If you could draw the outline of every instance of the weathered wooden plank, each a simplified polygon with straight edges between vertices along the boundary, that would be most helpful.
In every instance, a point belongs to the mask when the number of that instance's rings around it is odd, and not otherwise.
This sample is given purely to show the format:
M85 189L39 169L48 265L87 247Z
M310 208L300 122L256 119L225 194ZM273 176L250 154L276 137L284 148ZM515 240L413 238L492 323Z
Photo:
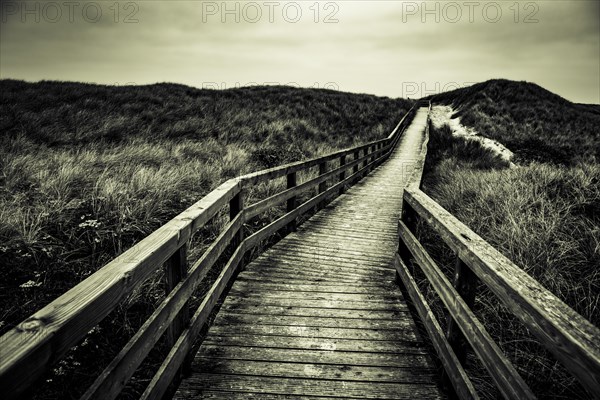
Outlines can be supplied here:
M396 311L360 310L345 309L304 307L292 306L285 307L272 305L256 304L225 304L221 309L228 312L252 315L290 316L309 317L320 317L345 319L352 318L360 318L366 320L391 320L397 318L410 318L406 309L404 312Z
M358 318L343 318L315 317L289 316L277 316L276 318L266 315L253 315L236 313L223 310L217 316L214 323L225 324L249 324L247 323L301 326L328 327L333 328L376 329L385 329L389 330L400 329L408 323L399 319L372 319L366 320Z
M206 338L204 343L216 346L232 346L270 348L296 349L357 352L376 353L407 354L427 354L427 351L420 342L381 340L353 340L333 338L300 337L265 335L260 336L240 334L236 336L229 335L225 336L216 336L211 329L211 334Z
M261 281L248 281L241 278L236 281L236 290L246 290L250 291L259 290L268 291L266 290L283 291L306 292L337 293L360 294L374 294L378 292L389 293L394 289L392 282L382 282L377 288L371 287L367 287L360 285L351 285L347 284L339 285L327 285L322 283L318 285L311 285L290 283L286 284L278 284Z
M430 368L429 355L421 353L407 353L400 355L396 354L340 351L274 348L261 348L257 351L251 347L243 346L221 346L203 345L199 351L198 356L216 359L241 360L272 362L295 362L317 364L331 364L353 366L368 366L410 368Z
M375 385L364 382L339 381L312 379L298 379L288 378L237 376L233 379L228 375L206 374L198 374L188 378L187 396L201 396L202 390L224 390L239 392L298 395L306 395L338 397L348 398L369 399L442 399L436 386L432 384L379 383Z
M426 300L421 293L416 283L405 265L399 255L395 256L395 264L399 275L406 289L409 294L423 324L428 333L429 338L439 357L450 382L452 385L458 397L462 400L475 399L479 398L469 378L460 362L454 353L452 348L445 338L442 329L430 308Z
M332 285L345 285L367 287L378 288L382 287L381 282L375 277L360 276L351 278L337 275L331 275L327 276L314 274L310 275L304 274L302 270L296 270L297 273L290 271L274 271L264 270L260 273L253 269L250 273L244 274L243 279L249 281L260 281L273 284L301 284L314 286L319 284Z
M241 324L233 329L228 325L215 324L210 327L210 335L214 336L241 335L280 336L287 336L299 339L301 343L306 337L316 339L320 338L333 339L363 340L374 341L393 341L414 342L420 340L416 335L414 325L408 322L400 329L392 330L366 329L336 328L301 326L273 325L247 324Z
M202 373L270 377L300 378L313 379L324 379L336 381L353 381L382 383L386 382L403 383L434 384L436 376L434 371L428 369L384 367L319 364L300 363L252 361L242 360L219 360L197 357L194 372Z
M390 279L391 274L373 274L369 273L357 274L343 274L336 270L322 269L318 271L308 271L299 266L286 268L284 265L266 264L267 265L258 264L256 267L244 274L244 278L250 280L258 280L263 279L275 283L285 283L289 280L294 281L303 281L309 284L320 282L331 284L338 284L342 283L368 285L378 285L381 279Z
M230 291L229 294L241 297L262 297L266 299L272 297L276 298L301 299L330 300L345 301L358 301L367 302L371 301L375 302L386 301L397 301L399 297L391 294L357 294L337 293L315 292L278 291L270 290L265 290L248 292L244 290L240 290L233 286Z
M366 302L345 300L345 301L326 300L304 299L269 298L265 299L249 297L241 297L229 295L223 304L236 305L267 305L285 307L309 307L319 309L340 309L357 310L380 311L389 311L406 312L408 309L405 303L399 300L395 301Z
M55 361L59 359L107 315L111 312L122 299L138 287L161 265L190 238L191 234L201 227L240 190L240 181L230 180L223 184L169 222L42 309L2 336L2 356L0 360L0 385L3 389L3 395L8 399L16 397L35 382Z
M409 249L436 292L456 322L480 360L505 398L510 399L536 399L534 394L483 326L456 291L435 262L403 223L399 222L400 235L408 249Z
M305 278L310 279L318 279L316 278L331 279L340 278L339 282L346 281L365 281L383 279L389 279L393 274L393 270L383 269L376 269L370 270L361 268L332 266L321 263L317 265L315 260L308 260L304 262L299 262L292 260L288 262L281 261L277 263L271 262L256 262L256 266L252 270L252 272L270 274L293 274L299 279Z
M570 372L593 394L600 398L600 330L586 320L480 237L420 190L406 189L405 198L420 216L426 220L429 224L472 270L494 293L535 335L550 352L567 367Z
M281 243L274 246L271 251L266 252L256 260L263 261L282 261L287 260L291 261L302 260L312 260L324 266L336 266L341 267L346 264L348 267L357 268L370 269L383 271L393 269L390 264L390 259L386 256L359 257L358 254L344 254L334 253L335 246L320 246L314 242L313 247L305 246L301 247L297 246L290 246L288 252L274 252L285 246ZM280 247L274 248L279 245Z
M280 394L260 393L234 392L228 391L208 390L204 390L200 393L195 390L180 389L173 398L173 400L236 400L306 400L331 400L332 397L305 396Z

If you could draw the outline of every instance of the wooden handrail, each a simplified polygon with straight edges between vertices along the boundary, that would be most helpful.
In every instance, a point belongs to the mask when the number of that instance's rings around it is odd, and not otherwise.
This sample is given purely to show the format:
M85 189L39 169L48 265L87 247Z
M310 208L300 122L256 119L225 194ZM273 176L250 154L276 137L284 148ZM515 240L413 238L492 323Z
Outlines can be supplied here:
M164 264L167 278L167 293L165 299L96 380L84 395L84 399L102 398L109 399L116 397L165 331L170 337L171 351L142 396L145 399L159 399L177 376L194 341L248 250L284 227L294 231L296 218L332 197L339 195L344 187L357 181L386 159L391 153L415 111L416 104L403 117L389 137L316 158L256 172L228 180L192 206L0 338L0 383L4 398L12 399L20 396L72 347L78 343L127 296ZM191 236L229 205L230 221L200 259L188 269L186 257L188 242ZM227 246L233 247L234 252L197 310L190 317L186 308L187 301ZM243 204L244 190L257 183L277 178L287 176L287 188L282 192L249 206ZM248 238L243 237L242 225L259 213L287 201L287 213ZM299 184L296 180L296 173L320 165L321 176ZM296 204L297 194L321 185L322 191L301 205ZM337 159L339 166L328 171L324 166ZM339 181L327 188L325 184L330 178Z
M415 292L416 285L407 267L415 261L423 271L446 306L454 322L469 342L506 398L520 399L534 397L517 373L511 371L504 357L496 352L495 345L470 310L464 298L465 292L460 293L455 288L466 282L460 275L466 273L458 271L454 289L413 235L416 217L424 220L458 256L460 268L467 268L497 296L508 308L567 369L594 397L600 397L600 330L568 306L428 196L417 188L405 188L402 216L399 226L401 238L396 265L398 272L409 292L428 330L435 331L421 295ZM472 385L465 376L459 361L462 355L453 353L453 358L442 348L444 343L438 343L438 353L456 391L463 398L473 398L471 391ZM439 340L439 334L429 332Z
M1 357L0 362L0 385L6 398L16 397L22 393L71 348L75 345L128 295L139 286L159 267L184 245L192 235L215 215L219 210L224 205L241 190L240 180L228 180L202 199L70 290L37 312L0 338Z

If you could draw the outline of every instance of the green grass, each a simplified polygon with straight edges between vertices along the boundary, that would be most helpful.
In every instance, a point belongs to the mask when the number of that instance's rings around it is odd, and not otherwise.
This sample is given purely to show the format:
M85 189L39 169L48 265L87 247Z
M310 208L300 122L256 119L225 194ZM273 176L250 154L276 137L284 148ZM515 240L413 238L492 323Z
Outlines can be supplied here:
M444 207L557 296L596 326L600 325L600 272L597 267L600 263L600 165L596 163L582 163L569 167L548 163L531 162L511 169L501 160L475 142L453 137L448 127L431 130L423 190ZM565 370L537 342L530 334L490 292L482 287L475 307L476 313L526 381L540 398L562 399L573 398L591 398ZM423 225L419 225L419 232L428 249L450 277L455 260L454 256L432 231ZM478 388L489 400L499 395L480 364L471 356L468 367ZM443 315L442 304L421 279L421 286L428 292L427 296L439 316Z
M0 83L0 273L0 334L5 332L91 274L119 254L192 204L227 179L248 172L321 155L386 136L410 107L409 101L323 90L299 89L287 87L258 87L220 91L202 90L171 84L129 87L117 87L58 82L28 83L3 79ZM45 378L49 382L36 393L36 398L76 398L116 351L121 348L163 297L162 277L158 274L119 307ZM226 216L222 215L200 232L196 241L200 251L214 238ZM248 202L266 196L286 184L280 179L272 183L260 185L248 193ZM133 380L124 397L137 393L149 376L142 370L142 376ZM252 231L278 215L274 209L246 227ZM152 364L158 357L150 356Z

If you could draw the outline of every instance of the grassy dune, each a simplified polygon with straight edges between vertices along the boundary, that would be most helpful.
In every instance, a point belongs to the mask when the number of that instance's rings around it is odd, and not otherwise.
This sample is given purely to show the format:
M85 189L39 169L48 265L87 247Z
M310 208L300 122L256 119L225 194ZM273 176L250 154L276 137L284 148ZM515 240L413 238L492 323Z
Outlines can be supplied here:
M525 163L533 161L571 166L581 162L600 162L600 105L586 105L573 103L532 83L503 80L493 80L433 96L433 100L439 103L452 104L457 111L455 116L460 116L462 124L476 129L480 134L499 141L515 153L518 162Z
M572 104L536 86L505 81L493 81L478 86L478 92L471 88L443 96L443 100L454 107L462 117L462 123L476 129L483 135L497 139L517 154L518 168L510 168L500 159L476 143L453 137L448 126L431 131L423 190L575 310L596 325L600 325L600 232L600 165L597 161L598 141L597 107ZM539 398L564 399L591 398L551 355L546 352L518 321L488 291L483 290L477 300L476 313ZM453 270L454 256L425 225L419 229L426 246L449 274ZM473 357L469 361L469 368L485 398L497 398L498 394L483 368ZM526 121L539 120L542 131L533 129L528 121L516 125L514 108L516 92L521 94L520 106L532 113ZM430 292L428 298L441 316L443 310L437 296ZM545 146L513 147L524 140L543 143ZM545 104L544 113L536 114L536 101ZM582 146L577 152L574 146Z
M260 87L220 91L202 90L171 84L131 87L116 87L55 82L28 83L6 80L0 82L0 248L0 335L67 290L196 201L226 179L248 172L320 155L386 136L409 108L408 101L323 90L298 89L286 87ZM75 398L115 351L121 347L162 297L162 278L158 273L144 288L131 296L116 313L112 314L47 377L48 384L35 396L43 398ZM279 182L262 185L247 195L253 198L265 197ZM200 239L212 240L223 217L201 232ZM126 393L136 393L148 377L133 380Z

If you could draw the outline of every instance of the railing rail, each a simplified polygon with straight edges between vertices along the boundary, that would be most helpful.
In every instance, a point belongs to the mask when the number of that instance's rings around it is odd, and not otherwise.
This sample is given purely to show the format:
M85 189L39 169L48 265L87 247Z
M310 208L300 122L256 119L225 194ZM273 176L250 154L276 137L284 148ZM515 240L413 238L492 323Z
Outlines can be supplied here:
M356 182L388 157L416 111L417 103L406 114L387 138L382 139L313 159L284 165L228 180L192 206L51 303L37 312L0 338L0 384L5 399L17 398L26 392L55 362L59 360L124 299L144 282L163 264L165 271L167 295L152 314L84 394L83 399L113 399L117 396L163 334L167 333L167 342L171 350L143 394L142 399L160 399L177 378L196 338L233 275L240 267L245 254L260 242L284 228L293 232L298 217L329 199L342 193L346 185ZM198 261L188 268L187 261L188 243L194 234L228 205L230 221ZM202 302L191 316L187 307L189 298L226 248L233 246L234 251ZM287 181L285 190L249 206L243 204L245 190L253 185L285 176ZM243 225L258 214L285 202L287 213L247 238L243 237ZM303 183L297 183L297 173L318 166L320 175ZM297 200L299 194L318 186L318 195L298 205ZM328 163L337 160L340 164L335 168L328 171ZM326 182L335 178L338 182L327 188Z
M470 346L489 373L503 396L508 399L534 399L534 394L496 344L472 311L477 279L488 287L495 295L579 381L594 396L600 398L600 330L586 320L438 204L419 189L418 185L407 188L404 193L402 215L399 225L400 242L395 261L397 271L433 343L450 382L460 399L474 399L478 397L464 369L466 351ZM452 284L414 235L417 217L426 222L456 254L456 265ZM448 326L446 332L442 330L410 271L418 265L448 311Z

